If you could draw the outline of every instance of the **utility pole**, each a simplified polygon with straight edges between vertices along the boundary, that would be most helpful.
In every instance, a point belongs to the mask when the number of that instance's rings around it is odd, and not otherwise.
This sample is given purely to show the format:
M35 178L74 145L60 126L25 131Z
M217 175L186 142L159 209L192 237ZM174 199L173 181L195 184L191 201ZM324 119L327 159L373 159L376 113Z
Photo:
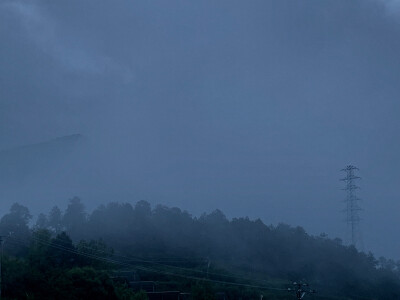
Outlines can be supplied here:
M211 261L209 257L207 257L207 268L206 277L208 280L209 276L209 270L211 263Z
M346 216L346 221L349 232L350 230L351 241L351 245L356 247L358 242L359 234L358 230L360 219L358 213L361 209L358 204L361 199L356 196L356 189L360 188L355 184L355 180L359 179L361 177L355 176L354 172L360 170L356 167L351 165L347 165L344 169L340 170L346 172L346 177L340 180L346 182L346 187L342 190L346 190L347 194L345 202L346 202L346 210L345 208Z
M3 249L3 240L4 242L3 236L0 236L0 299L2 299L2 265Z
M302 299L306 296L307 292L308 294L312 294L316 293L316 291L311 289L308 289L309 285L307 283L303 283L299 282L300 283L294 282L293 281L294 288L288 288L288 291L294 291L297 299Z

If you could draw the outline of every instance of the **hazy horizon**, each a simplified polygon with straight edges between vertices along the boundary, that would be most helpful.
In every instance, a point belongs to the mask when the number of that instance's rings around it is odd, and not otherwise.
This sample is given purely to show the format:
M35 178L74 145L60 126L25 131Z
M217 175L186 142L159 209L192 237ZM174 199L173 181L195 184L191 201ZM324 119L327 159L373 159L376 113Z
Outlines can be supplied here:
M153 205L160 204L178 207L196 215L220 208L229 218L245 216L262 219L265 224L284 223L301 226L311 234L327 233L329 237L347 239L343 212L345 195L341 169L351 163L360 169L361 227L365 251L400 260L400 241L397 236L400 206L399 195L400 140L396 137L400 128L400 39L400 1L367 0L347 1L220 1L184 2L73 1L59 2L17 0L0 2L0 152L0 215L4 215L14 201L26 205L34 213L46 211L56 204L64 208L71 197L79 196L90 211L102 203L147 201ZM72 134L80 134L85 138L64 146L49 146L17 154L7 150L43 142Z

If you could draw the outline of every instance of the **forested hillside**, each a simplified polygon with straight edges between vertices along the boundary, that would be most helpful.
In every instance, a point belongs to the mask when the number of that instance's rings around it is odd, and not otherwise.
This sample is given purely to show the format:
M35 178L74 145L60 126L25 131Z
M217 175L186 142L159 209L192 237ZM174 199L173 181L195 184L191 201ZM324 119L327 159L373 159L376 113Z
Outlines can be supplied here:
M354 247L344 246L340 239L331 239L324 235L311 237L300 227L293 227L283 224L275 226L265 224L260 220L251 220L247 218L235 218L229 221L220 210L194 218L187 212L159 205L153 208L146 201L140 201L135 204L113 202L99 207L90 213L86 212L83 204L79 198L73 198L64 212L55 206L33 220L28 208L15 203L7 214L3 214L0 223L0 232L4 240L3 277L3 295L9 299L53 299L61 297L67 299L145 299L147 295L139 292L141 281L152 281L158 291L173 290L190 293L193 299L214 299L223 295L228 299L259 299L261 294L268 299L285 299L296 298L287 289L293 281L306 281L317 290L317 294L306 296L312 299L400 299L400 263L357 251ZM137 281L136 290L129 287L128 281Z

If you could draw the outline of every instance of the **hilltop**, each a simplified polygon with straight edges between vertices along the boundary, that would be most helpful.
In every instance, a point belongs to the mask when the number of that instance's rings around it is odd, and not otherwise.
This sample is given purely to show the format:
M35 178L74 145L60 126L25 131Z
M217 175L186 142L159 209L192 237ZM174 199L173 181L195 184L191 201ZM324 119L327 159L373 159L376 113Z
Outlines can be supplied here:
M274 226L265 224L260 220L251 220L245 217L228 220L220 210L195 218L185 211L160 205L152 208L148 202L140 201L135 204L113 202L99 207L89 214L78 197L70 201L65 212L54 206L49 213L41 214L32 228L28 226L31 216L27 208L17 204L13 205L9 213L4 215L0 222L0 234L7 235L12 232L4 248L8 258L8 268L13 269L12 262L23 263L20 267L32 264L32 253L38 247L45 252L37 252L35 260L48 261L47 252L52 246L58 251L59 259L50 266L50 270L81 268L89 266L98 271L108 280L117 272L128 270L137 274L141 280L157 282L159 287L194 293L195 286L214 295L217 291L225 293L229 299L249 299L263 293L271 299L288 299L287 287L295 280L305 280L320 292L313 299L400 299L400 264L383 258L377 259L370 253L363 253L351 246L343 245L341 239L330 239L326 235L310 236L302 228L281 224ZM41 295L28 276L22 284L35 295ZM20 280L17 273L13 279L5 276L6 293L18 293L6 287L17 284L12 280ZM37 276L48 271L45 267L40 266Z

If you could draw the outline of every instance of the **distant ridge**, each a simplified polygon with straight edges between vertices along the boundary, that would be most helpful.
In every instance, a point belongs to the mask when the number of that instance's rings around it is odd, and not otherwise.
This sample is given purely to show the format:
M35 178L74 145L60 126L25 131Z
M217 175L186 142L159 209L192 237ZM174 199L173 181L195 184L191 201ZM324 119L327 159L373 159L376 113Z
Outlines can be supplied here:
M6 154L17 151L21 151L38 148L42 148L44 146L49 145L53 145L70 144L82 141L85 137L81 134L77 133L78 134L73 134L54 138L50 140L40 142L31 144L23 145L7 149L0 150L0 155L5 154Z

